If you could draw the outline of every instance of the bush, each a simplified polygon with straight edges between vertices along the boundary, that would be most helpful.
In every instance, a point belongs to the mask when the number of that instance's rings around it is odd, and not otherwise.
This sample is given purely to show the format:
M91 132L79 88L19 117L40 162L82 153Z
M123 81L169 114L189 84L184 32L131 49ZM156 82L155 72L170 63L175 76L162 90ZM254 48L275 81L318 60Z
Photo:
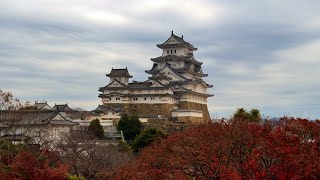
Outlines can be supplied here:
M149 145L153 142L162 138L166 137L166 136L161 130L154 128L149 128L151 129L146 129L141 132L134 140L132 144L132 150L133 148L134 152L138 152L140 149L145 147Z

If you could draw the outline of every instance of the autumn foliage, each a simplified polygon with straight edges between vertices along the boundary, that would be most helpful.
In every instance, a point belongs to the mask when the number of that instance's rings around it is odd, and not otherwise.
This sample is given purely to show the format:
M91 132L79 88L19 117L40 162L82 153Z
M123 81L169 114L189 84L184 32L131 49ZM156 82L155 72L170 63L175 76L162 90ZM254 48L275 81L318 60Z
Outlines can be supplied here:
M29 151L23 150L17 154L11 162L7 165L1 163L1 169L0 176L4 179L27 179L36 180L40 179L47 180L55 180L66 179L67 175L69 169L67 165L60 163L60 156L58 152L52 151L44 150L35 154Z
M201 179L213 179L217 178L228 179L320 179L320 121L309 121L305 119L283 118L277 122L266 121L260 124L253 122L237 120L233 120L226 122L212 123L198 126L172 135L142 150L141 155L133 162L119 169L114 178L117 179L188 179L192 178Z

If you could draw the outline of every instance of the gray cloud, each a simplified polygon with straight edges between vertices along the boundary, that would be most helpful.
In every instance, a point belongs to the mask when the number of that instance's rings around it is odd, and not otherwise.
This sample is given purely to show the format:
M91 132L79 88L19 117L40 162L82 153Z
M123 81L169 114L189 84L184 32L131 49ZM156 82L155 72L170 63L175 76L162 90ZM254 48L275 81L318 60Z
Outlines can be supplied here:
M143 71L152 67L150 58L159 56L161 52L155 45L166 40L172 29L178 35L184 35L185 39L200 49L194 54L198 60L204 62L203 69L210 75L205 79L215 87L209 92L216 95L208 101L212 116L217 117L230 116L238 107L259 108L267 116L293 115L314 118L319 118L318 110L320 106L315 100L320 99L318 69L320 65L318 49L320 48L320 25L318 21L320 14L317 9L320 5L318 1L307 2L297 1L256 1L250 0L238 2L232 1L130 1L123 2L105 1L53 1L29 1L28 3L12 0L0 2L2 9L0 13L0 89L9 90L22 100L48 100L51 104L55 102L67 102L74 107L80 106L91 110L100 103L97 89L107 84L106 74L112 68L128 67L135 80L144 80L148 77Z

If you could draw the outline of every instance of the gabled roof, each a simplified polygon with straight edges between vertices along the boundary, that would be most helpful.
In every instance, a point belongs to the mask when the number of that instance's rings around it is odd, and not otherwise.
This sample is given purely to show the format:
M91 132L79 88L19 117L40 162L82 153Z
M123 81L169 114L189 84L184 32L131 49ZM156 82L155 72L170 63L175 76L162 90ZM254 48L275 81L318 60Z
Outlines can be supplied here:
M193 51L197 50L197 48L196 48L188 42L184 41L183 36L181 37L179 37L172 33L174 32L172 30L171 35L165 42L161 44L157 44L157 48L158 47L162 49L166 48L179 47L186 47Z
M70 118L63 112L59 112L58 110L54 111L45 111L43 110L39 111L31 110L29 111L0 111L0 121L2 125L6 125L3 127L9 127L13 125L22 125L20 126L27 125L41 125L45 124L64 125L77 125L77 123L72 122Z
M155 80L150 87L164 87L165 85L160 82L161 81ZM158 84L158 85L157 86L157 84Z
M132 77L129 73L127 68L123 69L113 69L113 67L111 71L108 75L107 73L106 76L111 77L123 77L132 78Z
M172 87L175 92L188 92L192 90L183 87L179 85L176 85Z
M57 110L61 112L70 111L76 111L72 109L68 106L67 102L66 104L55 104L55 106L51 109Z
M182 68L177 68L176 71L180 73L183 73L188 72L192 74L198 75L199 76L204 77L208 76L208 74L204 74L202 71L202 69L200 65L194 65L194 67L192 70L191 65L193 64L189 63L185 63L185 66Z
M158 72L160 72L167 67L168 68L176 75L181 78L185 80L191 80L187 78L182 75L175 70L177 69L174 69L169 63L165 63L167 64Z
M166 65L160 69L159 70L155 70L145 71L146 73L154 75L158 73L162 73L160 72L166 68L169 68L175 75L185 80L191 80L181 75L176 69L172 68L172 66L168 63L166 63Z
M120 80L115 79L110 83L108 83L110 84L105 87L107 87L111 86L113 83L117 82L118 83L123 87L127 86L119 81Z
M122 106L116 107L110 107L102 105L98 105L98 107L91 112L95 112L96 113L101 112L105 112L109 111L118 112L123 112L123 108Z
M106 86L105 87L101 87L100 86L99 91L102 92L107 89L120 89L118 88L123 89L125 88L129 85L126 85L120 82L119 80L115 79L113 81ZM113 82L114 84L116 82L118 83L122 86L112 86Z
M158 73L154 75L153 76L148 78L150 80L171 80L173 79L169 77L164 75L164 73Z
M47 101L43 102L38 102L36 100L34 106L39 110L45 110L52 109L47 103Z

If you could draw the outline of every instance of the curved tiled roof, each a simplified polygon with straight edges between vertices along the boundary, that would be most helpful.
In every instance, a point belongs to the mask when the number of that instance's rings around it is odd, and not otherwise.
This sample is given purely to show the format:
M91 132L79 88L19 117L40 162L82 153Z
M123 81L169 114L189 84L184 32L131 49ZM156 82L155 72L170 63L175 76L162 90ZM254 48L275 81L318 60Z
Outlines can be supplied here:
M77 125L77 123L72 122L70 118L63 112L59 112L58 110L53 111L35 110L30 110L28 111L0 111L0 119L1 123L5 125L7 124L12 125L12 124L17 125L36 125L47 124L66 125ZM59 116L63 119L54 119L58 116Z
M193 58L193 55L187 56L170 55L165 55L167 56L160 56L155 58L151 58L151 60L154 62L158 62L173 61L173 60L178 61L190 62L194 64L201 65L204 63L198 61Z
M181 46L189 48L189 49L194 51L198 49L193 46L193 45L188 42L187 42L183 39L183 35L182 37L179 37L172 33L174 32L172 30L171 35L165 42L161 44L157 44L157 47L162 48L178 47L182 47ZM171 44L167 42L171 39L171 38L175 40L178 43Z
M127 68L123 69L113 69L113 67L111 71L108 75L107 73L106 76L111 77L125 77L132 78L132 77L129 73Z

